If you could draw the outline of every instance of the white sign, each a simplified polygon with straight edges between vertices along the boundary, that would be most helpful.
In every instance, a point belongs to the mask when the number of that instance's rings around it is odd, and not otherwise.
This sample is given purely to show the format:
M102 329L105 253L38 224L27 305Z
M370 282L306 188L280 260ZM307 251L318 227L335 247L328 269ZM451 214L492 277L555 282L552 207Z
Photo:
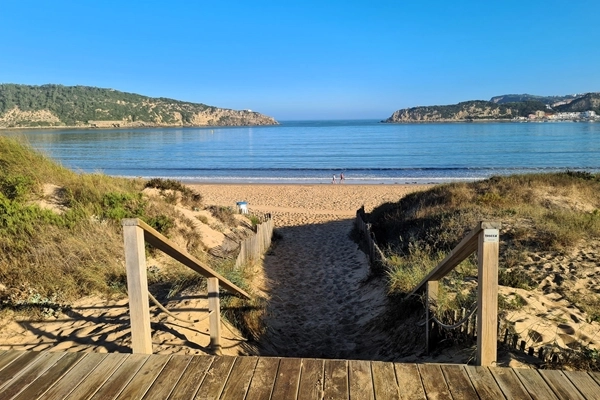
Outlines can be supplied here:
M499 242L499 230L497 229L484 229L484 242Z

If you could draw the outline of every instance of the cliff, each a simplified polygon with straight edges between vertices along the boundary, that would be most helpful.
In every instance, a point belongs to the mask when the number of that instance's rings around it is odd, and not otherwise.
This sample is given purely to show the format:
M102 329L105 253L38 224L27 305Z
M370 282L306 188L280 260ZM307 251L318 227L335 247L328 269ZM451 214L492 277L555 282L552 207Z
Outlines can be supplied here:
M489 101L476 100L474 101L467 101L452 105L432 106L425 106L401 109L393 113L392 116L382 122L390 123L409 122L455 122L479 120L509 120L519 116L525 116L538 110L546 110L546 105L538 101L530 101L500 104Z
M199 103L186 102L165 98L153 98L136 94L101 88L82 86L45 85L39 86L8 84L0 84L0 128L55 127L133 127L156 126L224 126L267 125L278 125L274 118L248 110L233 110L214 107Z

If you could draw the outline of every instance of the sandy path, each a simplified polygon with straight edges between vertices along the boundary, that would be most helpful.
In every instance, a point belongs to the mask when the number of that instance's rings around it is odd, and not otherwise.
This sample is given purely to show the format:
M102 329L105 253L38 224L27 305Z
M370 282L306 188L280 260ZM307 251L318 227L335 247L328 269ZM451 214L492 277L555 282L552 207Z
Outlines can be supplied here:
M262 355L299 357L346 358L373 358L375 339L369 325L370 321L384 311L386 298L383 280L368 280L369 266L367 258L350 237L357 208L364 204L368 210L386 201L396 201L407 193L422 188L417 186L289 185L196 185L195 189L202 193L207 204L231 205L240 200L248 201L251 211L271 212L281 238L277 240L264 260L262 289L269 299L266 317L267 333L261 342Z

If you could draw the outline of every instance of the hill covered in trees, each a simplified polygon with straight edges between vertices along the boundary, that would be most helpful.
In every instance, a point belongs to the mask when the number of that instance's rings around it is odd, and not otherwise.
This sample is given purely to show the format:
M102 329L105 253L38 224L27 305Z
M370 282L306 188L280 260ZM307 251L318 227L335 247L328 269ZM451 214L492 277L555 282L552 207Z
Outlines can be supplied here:
M584 95L554 96L514 95L505 95L493 97L490 101L478 100L466 101L451 105L421 106L397 110L392 116L382 122L394 123L399 122L443 122L489 120L509 120L534 114L538 111L545 113L594 111L600 115L600 93L588 93Z
M248 110L233 110L214 107L199 103L193 103L164 98L154 98L132 93L128 93L115 90L84 86L67 86L50 84L39 86L8 84L0 84L0 128L81 126L86 127L185 126L229 126L252 125L273 125L278 123L273 118Z

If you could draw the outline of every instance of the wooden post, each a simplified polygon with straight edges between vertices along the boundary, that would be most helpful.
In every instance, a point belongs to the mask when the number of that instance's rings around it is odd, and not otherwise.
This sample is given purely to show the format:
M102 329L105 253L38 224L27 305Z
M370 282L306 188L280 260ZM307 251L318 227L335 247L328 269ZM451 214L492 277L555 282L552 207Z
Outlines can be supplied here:
M208 284L208 296L210 317L209 318L210 342L210 347L217 355L221 355L221 329L220 310L219 287L219 282L218 278L212 277L207 278Z
M430 310L431 302L437 303L439 287L439 281L428 281L426 288L426 353L429 354L430 350L430 337L431 331L430 314Z
M479 233L478 244L478 296L477 329L477 355L476 363L480 366L491 366L495 364L497 360L497 320L498 290L498 265L499 243L499 229L484 229Z
M123 228L128 294L133 353L146 354L152 354L152 347L148 298L148 291L146 265L145 251L144 232L137 224L135 219L125 219L123 222Z

